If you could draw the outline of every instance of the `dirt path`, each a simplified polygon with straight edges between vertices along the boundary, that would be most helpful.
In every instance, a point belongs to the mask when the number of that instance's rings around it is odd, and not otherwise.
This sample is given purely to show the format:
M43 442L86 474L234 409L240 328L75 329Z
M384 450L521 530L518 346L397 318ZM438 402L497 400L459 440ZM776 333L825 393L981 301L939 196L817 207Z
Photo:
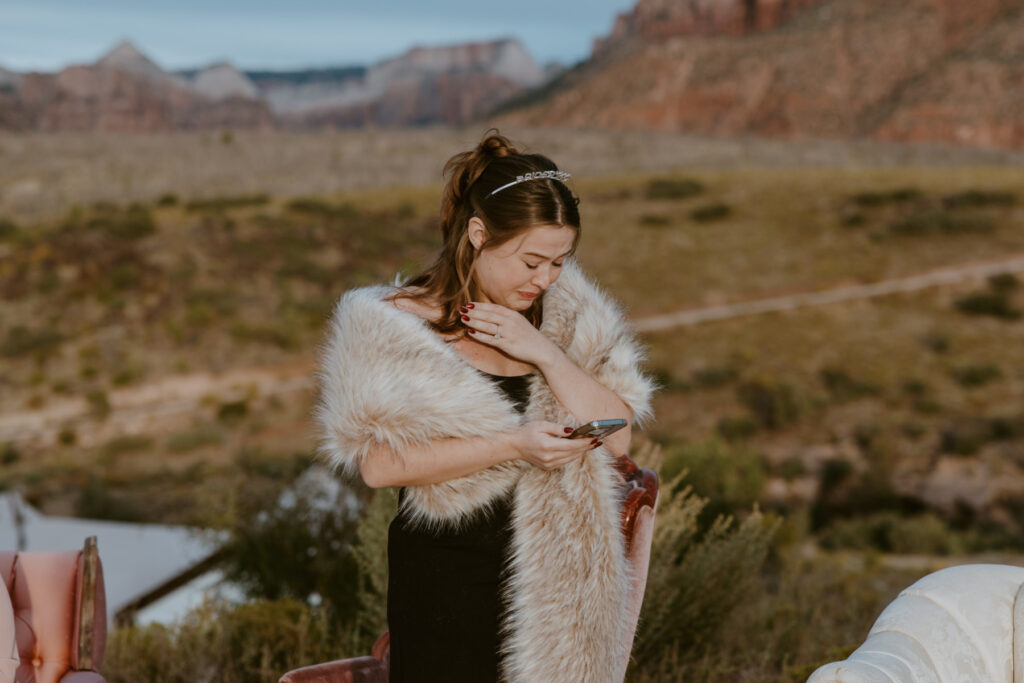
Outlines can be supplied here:
M70 426L75 429L78 443L85 446L93 445L122 434L145 433L165 422L193 414L212 398L218 402L310 391L314 387L312 363L308 361L280 367L236 370L217 375L200 373L171 377L140 386L111 391L109 397L111 411L104 419L96 419L83 397L52 402L42 409L0 415L0 442L29 443L48 445L55 443L61 430ZM959 283L1002 273L1024 272L1024 255L993 262L968 264L880 282L688 310L636 319L633 323L639 332L657 332L701 323L769 312L788 310L920 290L935 286Z
M891 279L869 284L846 286L832 289L688 310L634 319L634 327L641 332L655 332L717 320L721 320L762 313L788 310L915 291L941 285L954 284L999 274L1024 272L1024 256L1019 255L1012 258L991 262L956 266L908 277Z

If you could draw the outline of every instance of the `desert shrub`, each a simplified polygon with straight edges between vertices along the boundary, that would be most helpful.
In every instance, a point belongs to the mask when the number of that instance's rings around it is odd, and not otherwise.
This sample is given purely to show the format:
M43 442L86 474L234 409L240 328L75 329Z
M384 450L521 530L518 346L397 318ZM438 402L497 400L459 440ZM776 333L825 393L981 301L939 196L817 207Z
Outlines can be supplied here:
M954 304L959 311L971 315L987 315L1006 320L1017 320L1021 318L1021 311L1013 307L1005 291L983 291L969 294L956 300Z
M0 464L7 465L11 465L19 461L21 457L19 452L13 444L9 442L4 442L0 448Z
M10 240L19 234L19 228L17 224L10 219L0 217L0 241Z
M123 209L110 205L98 205L93 207L93 213L84 222L85 228L99 230L119 239L128 240L140 239L156 232L156 224L147 208L139 204L134 203ZM65 227L74 227L76 220L72 218L65 223Z
M723 386L735 380L738 376L739 372L735 367L728 365L716 365L696 369L691 372L691 379L695 385L704 388L714 388Z
M225 402L218 406L216 415L218 420L225 423L232 424L237 422L248 415L248 401L244 400Z
M263 192L258 194L214 197L190 200L185 206L186 210L191 212L210 211L222 211L237 208L266 205L270 200L269 196Z
M36 330L32 330L22 325L16 325L9 329L0 348L2 355L8 357L17 357L32 353L43 355L51 353L63 340L63 336L58 330L51 328L44 328Z
M942 204L948 208L967 208L993 206L1011 206L1016 203L1016 197L1012 192L972 189L943 197Z
M716 423L716 432L725 439L730 441L744 439L748 438L756 434L760 427L756 421L748 416L727 416L719 419Z
M165 193L160 195L155 204L160 207L168 207L177 205L179 203L179 199L177 195L173 193Z
M150 449L154 443L153 437L141 434L117 436L108 441L101 447L100 452L103 456L110 458L115 458L121 455L137 452L143 450Z
M982 446L990 441L1013 437L1007 435L1005 428L1010 424L983 418L969 417L961 417L950 422L942 428L939 447L940 453L966 456L973 455L978 452Z
M905 554L932 554L945 555L963 551L963 542L949 528L945 522L930 512L907 517L891 512L885 512L864 517L836 520L820 533L820 544L827 549L837 549L841 548L862 550L873 549L885 552Z
M292 598L303 603L320 603L333 624L349 622L358 614L358 566L352 552L360 509L348 489L313 478L308 479L268 501L250 500L249 509L240 511L236 521L229 530L230 538L221 548L225 561L225 574L243 587L249 597L264 599Z
M699 222L710 222L726 218L731 215L732 211L731 206L719 202L698 207L692 210L689 215L692 220Z
M1003 377L1003 372L998 366L988 363L983 364L974 364L966 365L955 368L951 371L951 375L961 386L969 388L977 387L985 385L995 380Z
M1020 280L1012 273L1000 273L990 276L987 280L989 287L992 291L1003 293L1008 293L1020 287Z
M329 218L351 219L359 215L357 207L350 202L334 203L318 198L310 197L300 197L288 201L285 205L286 210L297 213Z
M313 663L327 661L357 654L350 647L347 631L330 627L320 610L290 599L252 601L239 605L210 601L189 613L181 622L170 626L155 624L118 628L108 638L103 674L110 683L194 683L200 681L216 681L220 683L265 683L277 680L285 671Z
M281 323L263 324L254 324L243 322L236 322L230 327L230 335L237 340L248 342L267 343L288 350L295 348L298 344L297 332L292 326Z
M867 207L875 207L889 204L905 202L921 198L922 194L917 188L905 187L886 191L869 191L856 194L851 197L851 201L858 206Z
M661 473L664 479L670 480L687 471L686 482L697 495L707 498L708 502L704 510L702 520L709 521L721 514L729 514L748 509L759 499L766 475L765 466L760 456L754 450L742 445L731 445L716 438L704 441L666 447Z
M372 644L387 627L386 601L388 577L387 566L387 542L388 528L396 512L398 499L397 492L395 488L374 489L373 496L368 504L356 530L356 539L352 549L352 555L358 570L358 587L357 600L359 609L358 617L354 622L354 634L361 646L360 651L367 652Z
M683 199L700 194L705 190L703 184L693 179L678 179L663 178L652 180L647 184L646 195L648 199Z
M875 396L880 393L880 389L877 385L852 378L844 369L835 367L824 367L819 372L819 377L835 401L846 401L868 396Z
M220 430L212 425L201 425L193 428L183 430L170 435L167 440L167 450L173 453L185 453L189 451L194 451L205 445L216 445L224 442L224 437Z
M938 354L946 353L950 349L951 343L950 336L946 333L938 331L931 331L922 335L919 340L922 346L931 351Z
M797 457L789 457L780 463L778 469L778 473L785 481L791 481L799 477L804 476L807 472L807 467L803 460Z
M756 512L737 525L729 518L718 518L702 537L697 535L697 518L701 511L701 501L676 485L663 491L655 527L645 598L634 646L630 680L648 679L655 674L652 670L665 658L691 662L698 661L715 646L724 626L736 609L757 592L760 573L776 526Z
M991 219L981 216L969 216L953 215L940 210L927 210L892 222L889 226L890 233L901 236L918 236L986 233L995 230L995 224Z
M640 225L648 227L663 227L671 224L671 219L667 216L659 214L644 214L640 216L639 221Z
M840 223L843 227L847 227L851 228L858 227L865 225L867 221L867 217L861 212L852 212L841 215Z
M87 391L85 397L86 401L93 416L101 419L106 417L111 411L111 406L106 392L101 389L98 388Z
M100 480L91 476L87 484L82 488L75 503L75 516L80 518L134 522L148 521L147 516L139 507L123 496L118 495L113 492Z
M761 377L742 382L737 388L737 395L740 401L753 415L763 427L770 429L782 428L798 421L805 410L805 400L793 385L783 380Z

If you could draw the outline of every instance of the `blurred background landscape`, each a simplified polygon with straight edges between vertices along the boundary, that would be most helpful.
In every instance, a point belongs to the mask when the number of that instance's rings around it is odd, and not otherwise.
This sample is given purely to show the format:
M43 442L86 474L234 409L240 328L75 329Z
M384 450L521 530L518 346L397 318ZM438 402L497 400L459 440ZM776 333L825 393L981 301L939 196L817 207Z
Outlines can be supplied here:
M1024 565L1024 5L1020 0L640 0L570 7L561 33L546 26L539 5L522 8L520 23L446 1L428 23L395 3L379 24L395 27L356 58L340 47L359 22L311 14L283 26L309 27L308 55L253 57L240 41L238 63L161 23L160 17L109 26L81 56L58 57L39 28L57 20L38 6L0 10L0 487L43 515L202 529L235 596L144 623L126 610L108 643L104 672L110 681L274 681L289 668L367 652L384 625L384 541L395 498L320 471L310 413L316 399L314 366L332 304L349 287L385 281L425 266L439 245L437 214L445 159L474 145L490 125L572 172L584 224L579 260L626 307L650 350L647 370L659 380L654 422L634 437L634 458L660 471L663 489L648 592L629 681L803 681L815 667L854 650L884 605L909 583L940 566L985 560ZM316 40L326 19L336 20L337 60ZM230 31L246 36L246 17L233 15ZM276 20L254 9L253 28Z

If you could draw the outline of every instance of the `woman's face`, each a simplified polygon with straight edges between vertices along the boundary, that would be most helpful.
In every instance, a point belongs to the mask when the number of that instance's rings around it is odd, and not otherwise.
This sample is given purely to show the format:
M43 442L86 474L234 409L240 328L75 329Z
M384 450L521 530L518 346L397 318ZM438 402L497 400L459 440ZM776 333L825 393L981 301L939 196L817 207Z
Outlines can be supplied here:
M479 218L472 218L469 225L469 238L479 252L475 269L475 279L487 301L519 311L527 310L539 295L557 280L564 260L572 248L576 233L574 228L558 225L543 225L532 227L520 235L495 248L479 249L486 242L486 230Z

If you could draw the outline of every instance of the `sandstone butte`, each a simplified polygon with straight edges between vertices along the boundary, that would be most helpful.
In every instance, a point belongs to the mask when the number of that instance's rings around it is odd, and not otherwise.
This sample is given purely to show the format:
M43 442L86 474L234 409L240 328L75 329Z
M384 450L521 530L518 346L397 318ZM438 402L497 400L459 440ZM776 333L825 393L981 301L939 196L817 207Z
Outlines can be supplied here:
M491 119L496 124L549 125L619 130L642 129L720 136L749 135L788 138L870 138L889 141L944 142L984 147L1024 147L1024 5L1018 0L654 0L639 0L633 10L618 17L610 36L595 42L593 57L545 87L543 99L535 96Z

